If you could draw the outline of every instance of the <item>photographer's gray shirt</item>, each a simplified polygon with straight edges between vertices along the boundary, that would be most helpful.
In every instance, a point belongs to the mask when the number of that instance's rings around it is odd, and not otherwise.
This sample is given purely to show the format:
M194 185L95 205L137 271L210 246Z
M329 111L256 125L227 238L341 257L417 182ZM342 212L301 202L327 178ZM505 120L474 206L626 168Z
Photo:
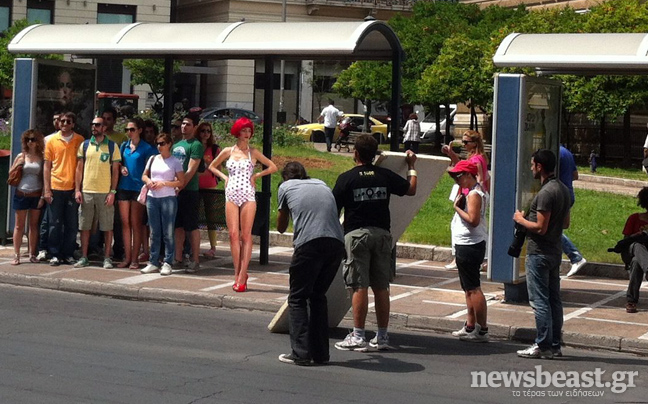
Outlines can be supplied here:
M330 188L322 181L318 179L294 179L283 182L279 187L278 192L278 209L288 209L292 218L294 231L293 243L296 248L311 240L319 238L334 238L344 243L344 234L338 216L336 202Z
M532 255L562 255L561 237L565 218L569 213L571 202L570 194L566 186L559 181L554 177L550 177L544 184L532 202L530 209L528 220L532 222L537 222L537 211L551 212L547 231L544 235L528 232L528 237L527 254Z

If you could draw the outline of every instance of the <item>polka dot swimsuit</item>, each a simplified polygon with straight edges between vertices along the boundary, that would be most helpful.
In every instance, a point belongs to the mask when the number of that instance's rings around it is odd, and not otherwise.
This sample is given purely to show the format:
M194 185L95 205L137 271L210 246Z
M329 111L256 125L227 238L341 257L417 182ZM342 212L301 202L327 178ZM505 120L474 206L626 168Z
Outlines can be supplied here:
M239 207L246 202L255 202L255 190L252 186L250 180L253 173L254 167L250 153L248 149L248 159L235 160L230 157L226 163L226 167L229 173L229 177L225 191L226 200L234 203Z

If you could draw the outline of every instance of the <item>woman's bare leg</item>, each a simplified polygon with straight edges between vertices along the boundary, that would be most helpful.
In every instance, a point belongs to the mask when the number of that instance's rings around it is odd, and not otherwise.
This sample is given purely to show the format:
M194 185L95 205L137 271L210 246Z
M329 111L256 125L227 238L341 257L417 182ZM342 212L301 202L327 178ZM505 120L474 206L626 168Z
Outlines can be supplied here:
M122 224L122 233L124 249L124 260L120 266L124 264L128 265L132 260L132 249L131 230L130 215L131 201L119 201L118 204L119 211Z
M241 267L240 263L241 251L240 232L239 207L232 202L227 201L225 206L226 222L228 229L230 241L230 248L234 267L235 277L235 283L238 283L238 277Z
M137 263L140 249L142 242L142 220L144 213L145 207L139 203L131 203L130 216L130 221L132 233L132 241L131 260L133 263Z
M37 209L31 209L29 212L29 235L28 240L29 252L30 258L32 255L36 256L38 252L37 249L39 237L39 222L41 211Z
M15 256L18 260L20 256L20 249L22 242L23 237L26 218L28 210L15 210L15 225L13 233L13 243Z
M252 240L252 228L256 212L256 202L245 202L240 209L240 220L241 232L240 236L242 245L241 250L241 256L240 271L237 280L238 284L245 284L248 276L247 274L249 265L251 258L252 249L253 245Z

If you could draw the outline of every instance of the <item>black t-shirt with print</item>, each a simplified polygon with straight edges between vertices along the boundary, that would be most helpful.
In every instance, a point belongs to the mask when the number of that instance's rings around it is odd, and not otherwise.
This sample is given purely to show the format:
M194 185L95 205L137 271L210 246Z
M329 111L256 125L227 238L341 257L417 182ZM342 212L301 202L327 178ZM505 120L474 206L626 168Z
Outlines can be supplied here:
M333 191L339 213L344 207L344 234L362 227L378 227L390 231L390 219L389 202L391 194L402 196L406 194L410 185L408 181L390 170L369 164L355 167L339 176Z

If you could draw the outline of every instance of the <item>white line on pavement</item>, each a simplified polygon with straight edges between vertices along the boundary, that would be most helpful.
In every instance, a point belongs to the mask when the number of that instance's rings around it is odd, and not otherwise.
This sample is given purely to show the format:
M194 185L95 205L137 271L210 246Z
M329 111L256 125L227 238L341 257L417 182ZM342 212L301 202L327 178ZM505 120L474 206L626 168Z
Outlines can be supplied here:
M396 266L396 269L406 268L416 266L422 265L428 262L428 260L421 260L410 263L404 264L400 264Z
M609 302L625 295L627 291L623 290L625 291L620 291L606 298L596 302L587 307L579 309L569 314L564 316L564 321L567 321L571 319L576 318L583 314L584 314Z
M591 320L593 321L606 322L620 324L636 326L644 327L648 327L648 324L644 323L639 323L624 321L608 319L595 318L589 317L579 317L579 319Z
M40 274L43 276L49 276L64 273L78 271L78 269L76 268L66 268L68 269L63 269L46 273Z
M120 284L129 285L134 285L142 283L148 282L155 279L158 279L162 276L158 273L153 273L149 274L144 274L132 276L112 281L112 282Z
M467 309L463 309L465 310L462 310L446 316L446 318L457 318L467 314ZM490 299L487 299L487 306L491 306L500 302L499 300L495 300L493 296L491 296ZM490 296L486 296L487 298Z
M429 287L420 287L413 291L404 293L390 297L390 301L394 301L420 293L424 291L433 289L436 287L441 286L458 281L460 278L453 278L434 284ZM375 308L375 303L369 304L369 308ZM392 285L392 287L394 286L396 285Z
M639 339L648 340L648 333L647 333L643 335L639 337L637 338Z
M454 303L438 301L430 300L422 300L423 303L438 304L443 305L456 306L461 307L465 306L465 303Z

